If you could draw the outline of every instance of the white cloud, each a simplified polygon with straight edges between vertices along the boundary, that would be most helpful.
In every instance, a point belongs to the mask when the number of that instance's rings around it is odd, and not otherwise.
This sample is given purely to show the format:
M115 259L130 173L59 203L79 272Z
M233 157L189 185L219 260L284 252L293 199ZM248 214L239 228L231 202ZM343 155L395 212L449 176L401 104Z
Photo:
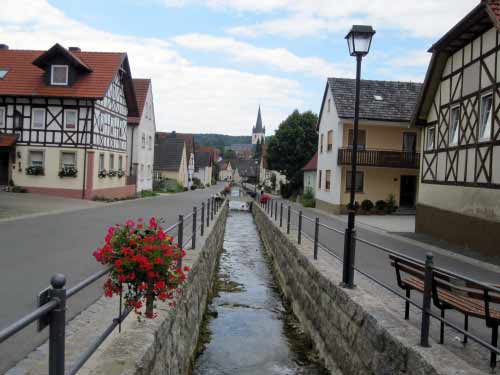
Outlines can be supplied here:
M159 39L119 35L95 29L69 18L62 12L44 1L33 2L28 0L3 0L0 16L0 41L16 49L46 49L58 42L65 46L80 46L83 50L116 51L124 51L128 53L132 71L134 77L150 77L153 81L157 126L159 130L171 130L197 132L216 132L228 134L248 134L255 121L258 104L263 104L264 119L268 128L273 129L294 109L303 107L304 92L297 81L261 74L253 74L231 69L222 69L196 65L179 54L171 42Z
M300 57L283 48L262 48L246 43L240 42L232 38L218 37L205 34L188 34L175 37L173 41L179 45L191 49L208 51L226 54L239 63L250 64L269 65L284 72L299 73L303 73L325 79L329 76L353 76L352 64L350 60L345 66L337 64L333 64L323 59L316 57Z

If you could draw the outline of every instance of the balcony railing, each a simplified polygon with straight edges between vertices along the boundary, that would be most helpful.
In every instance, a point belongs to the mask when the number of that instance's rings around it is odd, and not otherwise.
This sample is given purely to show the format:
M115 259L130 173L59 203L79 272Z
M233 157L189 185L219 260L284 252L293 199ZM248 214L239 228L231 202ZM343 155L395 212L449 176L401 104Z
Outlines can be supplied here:
M420 153L402 151L390 150L365 149L363 150L358 150L357 157L357 165L364 166L380 167L399 168L418 169L420 161ZM341 148L338 152L338 165L351 165L352 149L348 148Z

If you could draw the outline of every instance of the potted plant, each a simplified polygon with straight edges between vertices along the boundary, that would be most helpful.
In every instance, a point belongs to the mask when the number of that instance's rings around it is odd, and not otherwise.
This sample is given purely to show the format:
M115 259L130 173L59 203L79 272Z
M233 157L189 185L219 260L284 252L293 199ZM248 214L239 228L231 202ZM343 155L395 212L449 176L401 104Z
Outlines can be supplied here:
M77 169L74 167L64 167L59 171L58 176L62 178L65 177L77 177L77 173L78 173Z
M100 170L98 173L98 177L101 178L105 178L107 175L107 171L104 169Z
M44 168L40 166L30 166L26 168L26 174L31 175L37 176L38 175L44 175Z
M185 251L173 242L173 237L167 234L153 216L146 225L141 218L136 222L129 220L124 224L114 226L109 228L104 240L104 245L96 250L93 254L97 261L112 268L104 284L104 290L105 296L110 297L114 294L123 294L127 306L134 309L139 319L142 315L142 307L146 306L145 317L150 318L155 318L154 308L156 300L166 301L174 299L175 295L180 293L182 285L186 278L185 272L189 271L188 267L179 268L178 263L185 255ZM174 306L175 302L171 300L170 305Z
M116 176L117 175L117 171L113 170L110 170L108 173L108 177L112 177L111 178Z
M120 170L117 171L116 174L118 178L122 178L125 174L125 172L124 171L120 169Z

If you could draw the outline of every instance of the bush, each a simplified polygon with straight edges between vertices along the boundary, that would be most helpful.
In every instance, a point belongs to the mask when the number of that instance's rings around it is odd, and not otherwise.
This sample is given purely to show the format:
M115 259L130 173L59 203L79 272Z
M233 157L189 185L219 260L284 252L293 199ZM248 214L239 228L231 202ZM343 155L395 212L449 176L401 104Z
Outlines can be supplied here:
M390 214L396 211L398 207L397 208L397 203L395 197L396 196L392 193L388 195L387 201L386 212Z
M289 184L283 183L280 186L280 192L281 196L285 199L289 199L291 197L292 193L291 189Z
M159 194L151 190L142 190L140 194L140 195L142 198L149 197L153 197L158 195Z
M196 190L197 189L197 185L194 185L194 184L189 188L192 190Z
M307 188L303 195L301 199L301 202L304 207L315 207L315 197L312 188L308 187L310 188Z
M375 206L376 210L381 211L385 211L385 210L387 206L387 202L383 200L379 200L375 202Z
M362 210L367 211L369 211L373 209L374 205L372 201L368 199L362 201L361 206Z

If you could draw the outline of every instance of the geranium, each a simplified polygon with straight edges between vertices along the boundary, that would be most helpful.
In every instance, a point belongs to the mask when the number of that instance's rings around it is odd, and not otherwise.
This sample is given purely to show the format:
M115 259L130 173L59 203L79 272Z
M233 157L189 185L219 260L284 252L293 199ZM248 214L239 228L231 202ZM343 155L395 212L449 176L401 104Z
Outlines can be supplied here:
M104 284L104 294L108 297L122 293L127 305L133 308L138 316L142 315L142 307L146 306L145 317L150 318L155 318L154 303L158 298L162 301L171 300L181 292L183 283L186 279L186 274L188 267L179 268L180 261L186 252L173 242L173 237L166 234L156 218L151 218L147 225L141 217L136 222L129 220L124 225L116 225L109 228L104 239L104 245L96 250L93 254L97 261L105 265L111 266L111 271ZM169 305L175 306L174 302Z

